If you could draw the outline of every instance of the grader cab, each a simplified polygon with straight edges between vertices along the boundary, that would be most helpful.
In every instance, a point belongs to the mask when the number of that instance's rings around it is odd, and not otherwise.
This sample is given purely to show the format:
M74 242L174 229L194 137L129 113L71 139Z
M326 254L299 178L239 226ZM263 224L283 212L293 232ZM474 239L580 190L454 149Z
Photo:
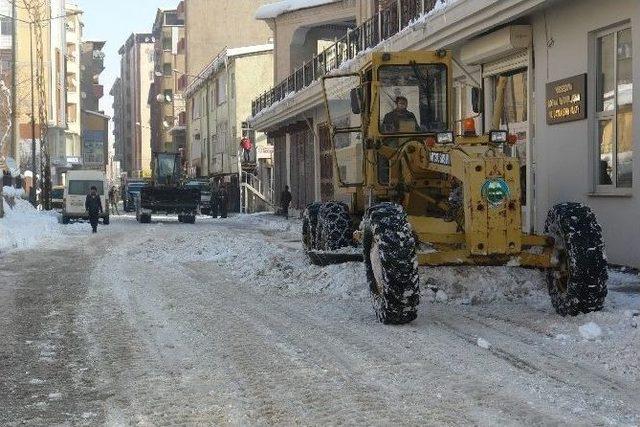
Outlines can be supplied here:
M303 242L312 262L333 259L351 260L360 246L376 316L383 323L405 323L416 319L419 300L418 266L473 265L514 265L545 270L552 303L559 315L572 315L601 309L606 295L607 272L600 226L589 208L577 203L566 203L554 206L549 213L542 236L522 232L520 160L507 154L511 138L507 131L499 129L503 98L504 81L498 81L491 132L478 136L473 129L473 118L466 120L464 135L454 135L451 103L452 87L452 59L448 51L396 53L371 53L359 73L327 76L322 80L327 113L333 141L334 177L339 190L337 200L310 204L304 212ZM474 100L480 99L479 89L473 89Z

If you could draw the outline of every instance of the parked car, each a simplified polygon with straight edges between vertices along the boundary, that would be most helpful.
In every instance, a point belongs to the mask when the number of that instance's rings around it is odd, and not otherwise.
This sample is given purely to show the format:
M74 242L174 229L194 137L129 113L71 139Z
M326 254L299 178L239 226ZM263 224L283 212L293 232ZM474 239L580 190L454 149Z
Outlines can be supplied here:
M148 185L146 181L138 180L131 180L126 182L124 189L123 196L123 203L125 212L132 212L136 210L135 201L139 195L142 188Z
M199 209L201 214L207 215L211 215L211 185L207 179L194 179L189 181L185 185L188 187L199 188L201 196L200 197L200 202Z
M105 225L109 224L109 212L108 199L105 192L107 185L105 173L97 170L72 170L67 172L65 181L62 214L62 223L67 224L73 219L89 219L85 207L86 196L89 194L91 187L95 186L100 197L103 208L103 213L101 216Z
M63 186L53 186L51 193L51 205L53 209L63 209L64 197L64 191L65 187Z

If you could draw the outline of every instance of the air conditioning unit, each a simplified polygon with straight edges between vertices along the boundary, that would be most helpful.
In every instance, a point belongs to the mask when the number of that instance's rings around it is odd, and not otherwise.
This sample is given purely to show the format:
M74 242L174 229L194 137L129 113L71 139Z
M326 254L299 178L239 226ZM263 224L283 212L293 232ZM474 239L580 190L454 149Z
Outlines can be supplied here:
M513 25L501 29L471 41L463 46L461 50L461 61L467 65L478 65L488 63L500 59L527 48L531 45L532 39L531 25Z

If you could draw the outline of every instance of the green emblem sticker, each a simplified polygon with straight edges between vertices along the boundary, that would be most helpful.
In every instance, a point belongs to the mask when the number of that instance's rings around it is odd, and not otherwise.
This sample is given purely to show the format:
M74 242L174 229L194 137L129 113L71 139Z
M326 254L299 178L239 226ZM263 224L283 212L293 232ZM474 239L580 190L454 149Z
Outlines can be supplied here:
M508 185L504 179L502 177L489 179L482 185L481 192L482 196L486 199L490 206L497 207L501 205L505 200L509 198L510 194L510 190Z

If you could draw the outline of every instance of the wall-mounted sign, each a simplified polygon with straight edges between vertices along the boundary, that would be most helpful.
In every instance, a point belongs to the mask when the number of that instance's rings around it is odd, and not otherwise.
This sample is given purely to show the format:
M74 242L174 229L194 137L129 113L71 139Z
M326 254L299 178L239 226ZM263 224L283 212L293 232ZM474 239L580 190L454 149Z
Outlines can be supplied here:
M549 125L578 120L586 119L587 115L586 102L586 74L583 74L549 83L546 86L546 120Z

